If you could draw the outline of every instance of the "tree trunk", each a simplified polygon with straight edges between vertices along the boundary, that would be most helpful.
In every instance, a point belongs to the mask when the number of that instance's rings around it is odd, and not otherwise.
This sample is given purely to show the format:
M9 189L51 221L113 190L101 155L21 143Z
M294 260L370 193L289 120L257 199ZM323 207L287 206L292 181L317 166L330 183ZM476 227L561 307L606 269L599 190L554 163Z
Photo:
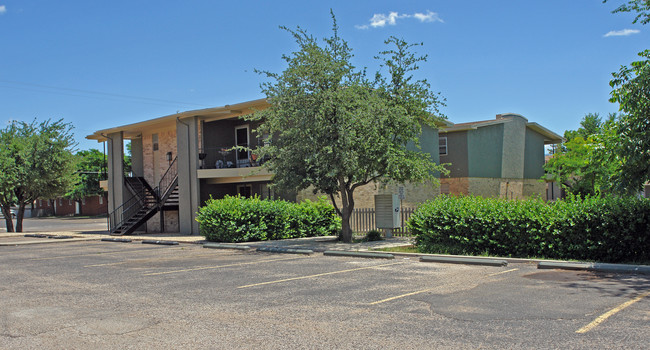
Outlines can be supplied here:
M19 206L18 211L16 215L16 232L23 232L22 230L22 226L24 215L25 209L25 205L24 203L20 203Z
M6 230L9 234L9 232L14 232L14 228L13 221L11 217L11 212L10 207L5 207L3 206L0 208L5 219L6 225Z
M343 207L341 213L342 222L341 225L342 229L341 234L341 240L346 243L351 243L352 241L352 233L353 235L352 229L350 223L350 215L346 207Z

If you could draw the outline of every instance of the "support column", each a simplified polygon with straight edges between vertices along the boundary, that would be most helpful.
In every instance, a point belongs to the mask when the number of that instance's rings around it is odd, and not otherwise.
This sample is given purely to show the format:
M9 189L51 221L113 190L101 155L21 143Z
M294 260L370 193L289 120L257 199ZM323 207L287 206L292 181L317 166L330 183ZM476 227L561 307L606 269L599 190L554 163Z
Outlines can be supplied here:
M200 202L200 184L197 171L199 167L198 153L199 153L198 127L199 123L198 117L189 117L191 118L178 119L176 124L178 175L179 211L179 234L195 235L199 235L199 225L196 220L196 215Z
M118 132L116 133L108 134L107 148L108 182L108 212L110 213L123 204L125 199L124 194L125 190L124 185L124 166L123 162L124 158L123 132Z

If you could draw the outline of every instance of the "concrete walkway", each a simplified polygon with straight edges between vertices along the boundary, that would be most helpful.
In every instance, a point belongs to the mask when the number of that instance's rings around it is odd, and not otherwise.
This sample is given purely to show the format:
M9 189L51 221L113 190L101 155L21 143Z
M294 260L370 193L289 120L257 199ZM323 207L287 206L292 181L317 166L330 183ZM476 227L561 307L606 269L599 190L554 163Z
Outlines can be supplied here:
M335 236L325 236L321 237L313 237L272 241L247 242L236 244L248 246L255 248L265 247L276 248L309 249L319 253L327 250L366 251L374 249L408 245L412 244L412 238L408 237L395 237L378 241L353 243L349 244L338 241ZM202 244L207 242L203 236L193 235L184 235L161 233L153 233L118 236L110 235L106 232L88 232L61 231L57 232L38 232L39 235L50 236L71 236L75 240L99 240L109 238L121 238L136 241L150 240L171 241L182 243ZM20 241L18 238L30 233L0 233L0 238L6 238L13 237L17 238L16 243ZM35 244L48 242L47 239L30 242L21 242L24 244ZM13 242L3 242L3 245L12 245ZM58 241L67 241L65 240L55 240Z

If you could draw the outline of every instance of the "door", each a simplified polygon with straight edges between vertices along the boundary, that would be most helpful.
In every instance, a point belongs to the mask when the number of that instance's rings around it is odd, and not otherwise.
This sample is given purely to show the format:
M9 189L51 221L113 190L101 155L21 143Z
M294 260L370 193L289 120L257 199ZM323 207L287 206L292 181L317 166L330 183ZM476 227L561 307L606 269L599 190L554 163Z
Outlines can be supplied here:
M249 131L248 124L244 126L240 126L235 128L235 139L237 147L242 147L249 148ZM238 149L236 152L236 157L237 167L246 167L250 166L249 157L249 150L244 150Z

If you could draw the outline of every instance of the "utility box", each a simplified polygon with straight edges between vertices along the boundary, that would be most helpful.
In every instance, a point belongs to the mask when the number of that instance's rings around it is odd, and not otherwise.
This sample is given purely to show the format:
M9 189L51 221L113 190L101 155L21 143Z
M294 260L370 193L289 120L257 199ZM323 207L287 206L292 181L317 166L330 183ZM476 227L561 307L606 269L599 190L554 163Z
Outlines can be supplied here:
M375 215L377 228L390 229L401 227L400 212L400 202L398 196L394 194L380 194L375 196Z

